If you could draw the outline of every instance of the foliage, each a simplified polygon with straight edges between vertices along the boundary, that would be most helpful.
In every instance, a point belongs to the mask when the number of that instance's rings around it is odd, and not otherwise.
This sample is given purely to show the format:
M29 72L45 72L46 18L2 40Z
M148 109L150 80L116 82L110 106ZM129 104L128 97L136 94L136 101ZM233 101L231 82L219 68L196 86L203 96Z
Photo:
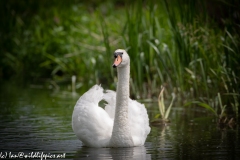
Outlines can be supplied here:
M93 4L79 1L72 1L68 3L64 1L26 1L25 5L21 2L7 1L1 1L1 14L5 14L4 23L0 29L1 42L0 79L7 79L12 78L33 81L44 79L45 81L50 79L58 83L63 82L70 83L72 75L77 75L77 86L85 90L96 83L100 83L105 87L112 89L116 83L116 72L111 68L112 54L116 48L123 48L127 50L131 58L131 96L137 98L157 98L159 92L158 88L162 85L169 90L174 90L176 95L183 101L188 100L197 101L207 108L215 110L222 107L219 103L215 107L216 92L223 96L224 111L232 111L238 115L239 89L239 72L240 52L239 22L231 16L233 14L226 14L222 19L224 23L220 23L216 15L212 16L212 10L208 6L212 3L219 3L222 8L226 8L231 13L239 13L239 2L233 0L234 6L225 1L217 2L182 0L166 1L156 1L152 0L144 2L140 0L125 3L105 1Z
M220 117L227 111L233 111L238 117L239 85L238 81L239 77L235 75L239 71L239 67L230 67L232 62L236 65L236 60L240 60L239 54L236 54L239 49L239 33L232 36L235 32L229 33L228 28L220 29L217 25L205 12L198 14L196 6L206 7L207 3L205 2L201 5L199 1L187 1L176 1L175 6L166 1L162 3L154 3L150 1L146 8L141 8L141 2L129 9L127 18L124 42L134 60L131 67L134 68L133 78L135 83L131 85L138 97L151 97L157 93L160 84L163 84L171 90L176 90L179 95L184 99L193 99L197 98L200 102L199 103L211 110L216 110L220 107L221 112ZM215 105L211 105L215 100L216 92L224 93L228 93L228 98L224 99L227 104L226 99L234 99L233 103L222 106L220 102ZM162 6L164 6L166 12L163 12Z

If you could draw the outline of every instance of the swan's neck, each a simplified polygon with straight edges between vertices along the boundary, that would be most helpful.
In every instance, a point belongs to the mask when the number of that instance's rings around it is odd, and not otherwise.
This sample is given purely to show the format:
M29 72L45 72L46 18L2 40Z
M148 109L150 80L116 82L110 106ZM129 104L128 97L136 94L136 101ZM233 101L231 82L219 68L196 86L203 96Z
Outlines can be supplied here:
M127 113L128 111L128 107L129 91L129 87L130 71L130 66L128 65L126 66L121 68L117 68L118 74L117 92L116 103L117 106L115 106L119 109L125 109Z
M128 107L129 91L129 87L130 69L130 65L125 65L127 66L117 68L118 74L117 92L116 97L116 105L114 123L111 140L111 145L114 147L122 147L133 146L133 142L130 129L128 117Z

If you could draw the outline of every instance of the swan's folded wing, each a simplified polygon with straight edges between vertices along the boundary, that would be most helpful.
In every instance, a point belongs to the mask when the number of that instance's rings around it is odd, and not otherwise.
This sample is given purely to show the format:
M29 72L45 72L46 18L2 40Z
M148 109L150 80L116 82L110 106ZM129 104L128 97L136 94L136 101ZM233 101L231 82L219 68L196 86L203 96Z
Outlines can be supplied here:
M99 85L95 85L91 88L81 96L77 102L78 103L74 106L76 107L80 107L78 106L85 102L90 102L96 104L98 104L100 100L101 101L103 98L103 88Z
M114 119L115 115L116 98L116 92L111 90L106 90L106 91L103 96L103 98L107 103L105 107L105 110L109 115L111 119Z
M112 119L110 118L108 114L105 110L98 106L99 101L102 100L103 96L103 90L100 86L96 85L95 85L84 94L80 97L76 105L75 105L72 117L72 127L74 132L77 136L85 145L93 147L105 147L109 145L109 141L111 136L113 123Z
M149 120L146 108L145 108L144 104L142 104L134 100L129 99L129 112L130 124L132 136L134 143L135 146L143 145L150 131L149 122Z

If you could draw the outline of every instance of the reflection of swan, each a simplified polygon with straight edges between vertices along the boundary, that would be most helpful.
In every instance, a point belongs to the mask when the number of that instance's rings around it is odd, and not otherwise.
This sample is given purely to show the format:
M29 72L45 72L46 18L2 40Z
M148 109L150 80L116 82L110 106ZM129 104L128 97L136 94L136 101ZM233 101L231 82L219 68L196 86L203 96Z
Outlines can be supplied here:
M140 146L144 144L146 138L150 131L149 122L148 116L144 105L137 102L129 98L129 89L130 67L130 60L128 55L125 50L119 49L114 52L115 60L113 66L115 69L117 66L118 75L117 94L113 91L107 90L106 93L103 93L103 89L97 85L94 86L84 94L80 97L75 106L72 117L72 126L73 130L78 138L87 146L94 147L123 147ZM105 107L105 110L98 106L98 103L103 99L108 103Z
M101 160L111 159L130 160L150 160L151 158L151 154L148 154L146 150L145 146L141 146L137 147L119 148L97 148L81 147L75 154L73 159L84 159Z

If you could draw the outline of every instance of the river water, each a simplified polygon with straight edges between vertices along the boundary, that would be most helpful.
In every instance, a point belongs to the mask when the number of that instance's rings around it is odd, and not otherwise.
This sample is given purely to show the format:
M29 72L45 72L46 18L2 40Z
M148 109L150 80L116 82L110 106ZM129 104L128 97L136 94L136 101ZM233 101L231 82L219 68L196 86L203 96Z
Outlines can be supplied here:
M7 159L24 157L30 159L38 158L39 159L58 159L62 158L69 159L91 159L95 160L102 159L134 159L138 160L143 159L218 159L240 159L240 145L239 141L240 137L238 125L233 128L228 127L220 129L216 123L216 118L201 108L194 108L178 106L174 105L170 117L171 123L165 126L159 125L152 125L150 134L148 136L144 146L140 147L126 148L93 148L83 147L81 142L77 139L72 130L71 125L71 119L73 108L79 96L73 96L71 92L61 91L55 92L49 89L44 89L40 86L24 87L18 87L14 85L1 85L0 102L0 159ZM145 105L148 111L150 121L153 121L158 111L158 107L156 103L146 103Z

